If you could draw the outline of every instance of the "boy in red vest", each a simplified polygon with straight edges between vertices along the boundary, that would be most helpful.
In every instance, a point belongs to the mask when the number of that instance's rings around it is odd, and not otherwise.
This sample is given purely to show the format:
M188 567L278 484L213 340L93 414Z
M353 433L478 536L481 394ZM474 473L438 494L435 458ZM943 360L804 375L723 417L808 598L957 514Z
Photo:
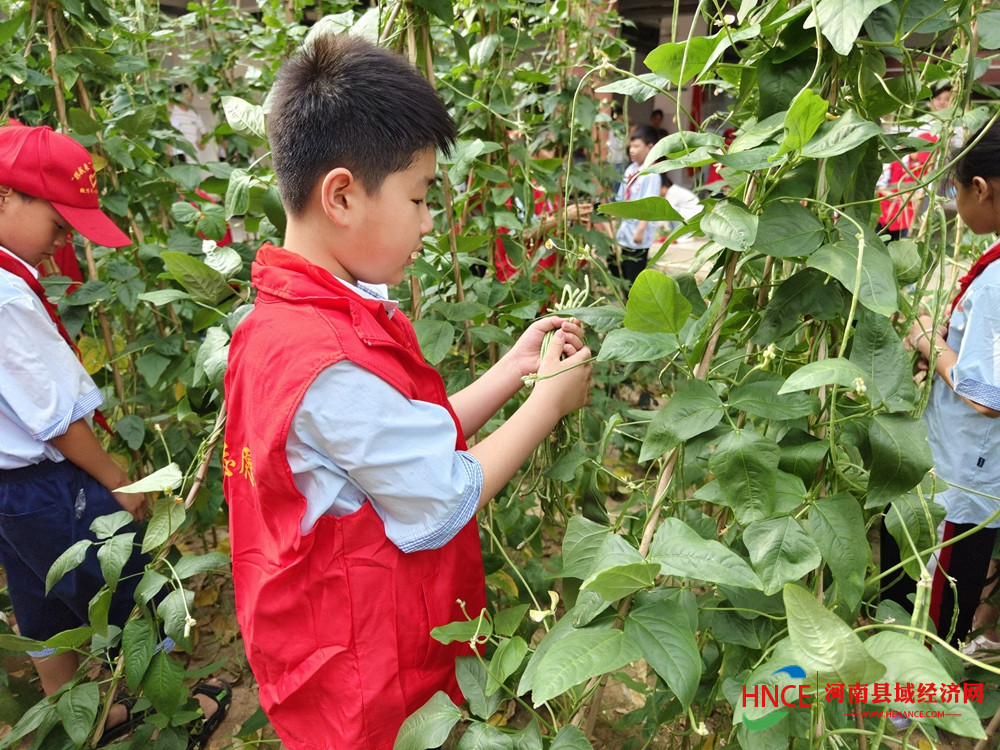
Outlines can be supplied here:
M289 750L390 750L403 720L440 690L462 701L454 674L455 657L471 653L466 643L442 645L430 637L431 628L479 614L486 600L476 512L495 496L562 417L587 403L592 380L579 322L552 318L535 322L497 365L471 386L449 398L440 375L423 360L412 326L385 293L386 284L399 284L433 226L425 200L436 173L435 147L447 152L455 139L454 125L432 86L402 57L354 37L320 36L283 65L271 93L267 124L273 165L288 218L285 247L263 246L251 272L257 295L254 311L234 331L226 377L228 417L223 458L224 488L230 507L232 555L238 619L263 708ZM522 377L536 371L542 376L522 406L504 425L469 449L465 443L522 385ZM553 344L541 358L541 339L555 329Z
M4 339L0 351L0 557L20 635L42 642L63 631L89 624L89 603L106 581L93 546L82 564L69 572L46 594L45 580L52 563L78 540L97 540L90 527L95 518L125 509L138 521L145 516L145 495L116 492L132 482L107 453L90 426L104 397L76 357L75 346L38 281L37 266L64 247L73 228L98 245L118 247L130 244L129 238L100 210L96 174L88 152L71 138L46 127L25 127L13 121L0 128L0 328ZM75 676L79 663L77 652L48 649L30 653L46 695L51 695ZM134 607L134 591L148 560L136 545L112 598L107 621L122 628ZM216 709L229 701L223 682L216 680L194 688L205 715L210 717L192 743L203 743L225 713ZM134 699L112 706L101 744L128 733L143 717L127 715Z

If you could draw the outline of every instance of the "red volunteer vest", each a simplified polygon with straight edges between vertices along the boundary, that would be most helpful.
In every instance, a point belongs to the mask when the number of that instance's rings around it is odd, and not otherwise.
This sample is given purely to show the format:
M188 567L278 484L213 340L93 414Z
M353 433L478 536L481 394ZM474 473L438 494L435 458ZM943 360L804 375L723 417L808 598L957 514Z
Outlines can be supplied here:
M370 370L408 397L447 407L458 425L457 450L466 448L461 428L452 411L440 375L423 360L413 329L401 312L389 318L380 302L361 298L326 271L280 248L265 244L253 265L253 282L258 291L254 312L234 331L225 382L228 413L223 460L225 495L229 503L233 569L237 614L249 662L259 685L259 701L289 750L390 750L403 720L441 689L459 703L463 700L454 675L455 657L472 653L467 643L440 644L430 637L431 628L464 618L459 599L473 617L485 606L485 585L477 523L472 519L455 538L440 549L404 554L385 536L383 523L369 503L345 517L323 516L309 534L299 532L307 501L294 484L285 449L289 426L304 393L321 370L345 358Z

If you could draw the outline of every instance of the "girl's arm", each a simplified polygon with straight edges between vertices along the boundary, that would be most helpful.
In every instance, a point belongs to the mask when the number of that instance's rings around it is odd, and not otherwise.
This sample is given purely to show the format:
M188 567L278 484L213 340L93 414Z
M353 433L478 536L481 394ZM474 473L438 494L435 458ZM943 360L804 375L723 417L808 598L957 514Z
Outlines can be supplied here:
M130 512L137 521L145 517L146 511L146 499L144 494L126 493L116 492L117 488L128 485L132 482L126 474L105 451L91 428L85 420L81 419L71 423L63 434L52 438L50 442L71 462L86 472L113 493L122 508Z
M510 350L491 368L473 383L450 397L450 403L459 419L465 437L469 440L523 385L522 377L538 371L541 345L547 331L561 328L565 335L564 356L570 356L583 347L583 330L578 321L557 317L547 317L534 322L521 336Z
M931 330L932 320L929 316L921 316L913 324L907 338L908 342L912 348L916 349L925 360L930 361L931 346L935 347L938 353L935 362L935 371L950 388L954 391L954 384L951 378L950 372L957 362L958 354L948 344L941 330ZM992 418L1000 417L1000 412L976 402L962 395L957 394L968 404L979 413Z

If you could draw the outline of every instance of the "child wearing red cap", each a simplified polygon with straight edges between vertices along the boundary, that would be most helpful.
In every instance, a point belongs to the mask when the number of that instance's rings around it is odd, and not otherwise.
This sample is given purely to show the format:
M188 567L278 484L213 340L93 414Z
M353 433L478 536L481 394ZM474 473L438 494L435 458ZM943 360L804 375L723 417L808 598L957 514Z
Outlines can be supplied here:
M138 521L145 515L145 496L115 491L131 481L105 451L90 424L103 399L100 391L78 360L73 343L38 281L36 266L57 252L74 228L96 244L120 248L131 241L100 209L95 168L87 151L74 140L47 127L27 127L13 122L0 128L0 329L4 335L0 354L0 558L21 636L44 642L59 632L88 624L89 602L105 583L94 546L83 563L68 573L46 595L45 580L52 563L79 539L97 540L90 527L95 518L125 509ZM50 696L73 678L80 663L76 652L47 649L30 653L45 693ZM148 559L136 549L123 570L111 604L108 622L123 627L134 606L133 593ZM202 686L204 714L221 714L228 703L228 687L217 681ZM103 741L107 742L133 728L125 705L114 706Z

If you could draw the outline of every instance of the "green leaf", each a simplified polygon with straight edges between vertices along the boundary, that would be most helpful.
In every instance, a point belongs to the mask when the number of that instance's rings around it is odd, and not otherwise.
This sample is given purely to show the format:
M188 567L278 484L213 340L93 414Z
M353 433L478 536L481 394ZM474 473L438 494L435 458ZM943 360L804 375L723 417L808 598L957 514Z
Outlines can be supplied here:
M928 550L937 543L937 528L944 519L946 511L943 506L915 493L908 493L893 501L885 515L886 528L895 540L900 551L905 573L914 580L919 580L925 565L931 556ZM915 554L919 554L919 558L906 560ZM892 574L895 578L900 573L896 572Z
M476 722L470 725L458 742L457 750L515 750L515 742L513 737L508 733L492 724Z
M882 680L893 685L950 684L954 681L934 655L922 642L899 633L883 631L877 633L866 640L863 645L869 656L885 665L886 670ZM936 701L920 704L920 709L926 709L924 718L918 717L913 720L920 723L926 722L940 727L951 733L962 736L983 739L985 735L982 724L972 705L964 702L941 703L939 695L935 694ZM913 712L913 704L892 702L888 706L898 711Z
M693 699L701 677L703 668L700 651L686 612L679 602L662 599L653 603L638 607L630 612L625 622L624 631L642 650L644 658L677 696L682 706L688 707Z
M581 584L581 588L594 591L610 602L619 600L639 590L652 587L661 566L654 562L635 562L604 569L590 576Z
M676 280L671 277L656 270L646 269L640 273L630 291L626 306L626 312L623 324L628 329L644 333L675 333L679 332L691 313L692 305L683 295Z
M183 681L184 677L184 667L162 650L153 656L148 669L142 680L142 688L143 694L153 705L157 712L170 717L186 702L187 694Z
M582 730L578 727L571 724L567 724L560 729L554 738L549 750L593 750L593 747Z
M193 382L195 386L205 383L221 388L227 365L230 340L228 332L221 326L213 326L205 332L204 339L199 347L195 357Z
M859 381L867 386L866 373L850 360L834 357L810 362L804 365L790 375L778 391L778 395L782 395L824 386L838 385L851 390L856 390Z
M845 56L849 54L858 38L861 29L865 21L874 10L886 4L892 0L819 0L804 23L806 29L818 28L838 54Z
M438 691L420 708L404 721L396 738L393 750L424 750L441 745L447 740L453 728L462 718L462 712L443 691Z
M455 668L456 678L472 714L484 720L488 720L497 710L502 700L502 696L498 693L496 689L488 690L489 676L485 665L477 655L476 656L458 657L455 662Z
M868 140L881 134L882 130L878 124L864 119L855 110L849 110L837 119L824 123L809 142L802 149L802 155L813 159L828 158L856 149Z
M684 219L665 198L654 196L628 201L618 201L610 203L601 204L598 209L599 213L610 216L629 219L637 219L641 221L684 221Z
M804 669L807 674L814 675L818 672L819 683L838 683L849 684L870 682L880 678L886 670L883 664L869 656L862 646L861 640L846 623L820 604L810 592L796 584L790 583L784 586L783 595L791 644L798 657L796 663Z
M153 504L152 515L148 523L142 544L142 551L147 553L156 550L168 540L172 534L176 533L185 521L186 514L183 502L177 502L170 496L158 498Z
M168 492L180 486L184 477L178 464L171 463L138 481L115 490L117 492L136 493L159 492Z
M257 740L256 733L260 730L270 725L270 722L262 707L258 706L256 710L240 726L235 735L244 740Z
M164 371L170 363L170 359L160 354L151 351L143 354L135 359L136 367L148 386L152 388L157 385ZM141 444L141 440L138 446L137 444L133 449L137 449ZM143 426L142 434L144 438L145 431Z
M758 217L747 210L745 206L733 200L724 200L717 203L700 218L700 228L708 238L729 249L742 252L750 249L756 240L758 225Z
M608 333L601 347L598 357L598 361L641 362L650 362L663 359L675 353L678 348L678 342L675 335L662 333L643 333L623 328Z
M193 608L194 600L194 592L178 588L171 590L157 606L157 615L163 622L164 633L179 644L190 645L192 641L190 631L186 626L188 614Z
M744 559L718 541L704 539L693 529L678 518L666 518L657 530L649 550L648 559L661 563L661 575L670 575L682 579L729 585L758 590L763 588L759 579Z
M179 252L165 251L161 256L167 271L192 297L195 301L214 306L234 293L223 275L197 258Z
M94 682L84 682L76 685L61 695L57 703L57 709L63 727L70 738L76 746L81 746L85 743L93 728L100 702L100 690L98 684Z
M712 58L719 41L718 37L695 37L685 42L662 44L647 55L644 63L653 73L666 79L675 85L682 85L701 72Z
M252 181L250 174L244 169L234 169L230 176L224 200L225 212L225 218L227 222L234 217L246 215L250 208L250 188Z
M728 406L765 419L778 420L790 420L819 413L820 403L816 396L800 392L785 394L779 397L779 392L785 381L779 374L759 371L744 383L731 388L727 402Z
M805 88L792 101L784 120L784 135L777 156L801 149L812 137L825 121L829 105L826 100L811 89Z
M448 321L422 318L413 322L413 327L417 335L421 349L427 362L432 365L438 364L449 354L455 335L455 329Z
M158 638L152 625L146 618L139 618L128 621L122 631L122 651L125 661L125 679L129 689L135 691L141 683L149 667L155 651Z
M106 283L101 281L88 281L79 287L71 294L62 298L61 303L70 307L83 306L87 306L100 301L104 301L110 299L112 295L110 286Z
M514 746L514 750L543 750L543 744L537 717L532 717L529 723L522 729L513 735Z
M606 333L621 326L625 312L618 305L602 305L593 307L571 308L560 311L560 315L575 317L597 333Z
M98 517L92 522L90 528L98 539L102 540L110 538L115 535L118 531L133 521L132 515L124 510L120 510L113 513Z
M494 613L492 621L494 634L511 637L517 630L529 608L529 604L522 604L500 610Z
M593 555L592 564L581 586L584 590L603 573L610 572L603 581L604 587L612 593L617 589L627 588L636 580L645 580L650 573L638 570L646 563L638 551L623 537L617 534L609 533L602 538L600 546ZM655 570L651 575L655 577Z
M825 237L825 230L823 225L811 211L797 203L773 201L766 205L759 219L754 249L777 258L785 258L807 256L820 247Z
M843 291L841 285L833 281L825 274L815 269L806 268L796 273L781 283L774 292L754 337L753 342L763 345L775 342L795 329L805 315L818 320L829 320L840 316L843 305Z
M145 435L145 426L142 417L134 414L130 414L123 417L116 422L114 426L115 432L121 436L131 450L138 450L142 445Z
M490 661L486 691L487 695L491 695L497 691L509 677L519 670L529 649L527 643L519 635L514 637L502 640ZM484 720L489 716L483 716Z
M733 508L738 521L743 525L770 518L775 511L774 500L780 451L775 442L749 429L731 431L720 440L708 463L709 468L716 477L728 505Z
M857 500L848 493L844 492L818 500L810 505L805 525L810 536L816 543L837 584L840 593L848 607L852 610L860 602L864 589L866 570L872 553L866 538L866 529L861 508Z
M893 315L897 308L897 290L892 261L887 250L874 244L863 244L860 251L857 241L842 240L832 245L824 245L808 257L807 265L825 272L839 281L850 294L856 293L861 304L874 312L887 316Z
M228 123L234 132L250 141L256 145L266 145L267 139L265 121L262 107L235 96L222 96L222 103L223 111Z
M769 595L777 593L787 583L796 581L815 569L822 563L822 556L817 546L794 518L786 516L750 524L744 531L743 538L755 570L764 585L764 594Z
M995 50L1000 49L1000 10L987 10L976 13L977 28L979 36L979 45L981 49Z
M562 558L563 566L561 576L566 577L585 578L593 568L597 557L605 540L612 535L608 527L589 520L580 515L574 515L569 520L563 540Z
M452 4L450 0L414 0L414 4L423 8L450 26L454 19L454 14Z
M201 573L216 569L228 564L230 560L228 555L218 552L213 552L202 555L194 555L190 554L182 556L173 566L174 575L181 581Z
M564 693L572 687L593 677L617 670L643 657L641 649L620 630L597 630L587 628L573 631L561 639L544 655L536 670L532 698L535 708Z
M447 644L458 641L463 642L470 642L476 639L489 637L492 633L492 625L485 615L481 614L471 620L464 620L452 622L442 626L435 627L431 632L432 637L443 644Z
M670 82L662 77L652 73L645 73L632 78L626 78L603 85L595 89L599 93L618 93L631 98L636 101L643 102L651 98L668 86Z
M78 567L84 560L89 549L93 543L86 539L80 539L60 555L53 563L46 576L45 590L46 596L66 573Z
M895 329L889 319L866 310L861 310L854 336L849 359L866 372L866 382L870 384L867 395L875 407L885 407L890 412L911 411L915 405L916 391L912 376L912 365Z
M725 407L713 388L704 381L695 379L681 382L675 393L654 415L645 435L639 458L642 462L661 456L681 443L714 428L725 415Z
M924 421L901 414L875 414L869 432L872 458L869 471L868 496L867 507L881 507L918 484L933 464Z
M133 544L136 533L128 533L114 536L99 547L97 553L97 557L99 561L103 576L109 588L114 591L117 587L121 572L133 553Z
M183 299L190 299L190 295L185 291L170 289L156 290L140 294L138 299L150 302L154 306L165 305Z
M134 598L136 602L143 606L147 605L162 589L169 581L169 579L155 570L146 570L139 582L134 593Z

